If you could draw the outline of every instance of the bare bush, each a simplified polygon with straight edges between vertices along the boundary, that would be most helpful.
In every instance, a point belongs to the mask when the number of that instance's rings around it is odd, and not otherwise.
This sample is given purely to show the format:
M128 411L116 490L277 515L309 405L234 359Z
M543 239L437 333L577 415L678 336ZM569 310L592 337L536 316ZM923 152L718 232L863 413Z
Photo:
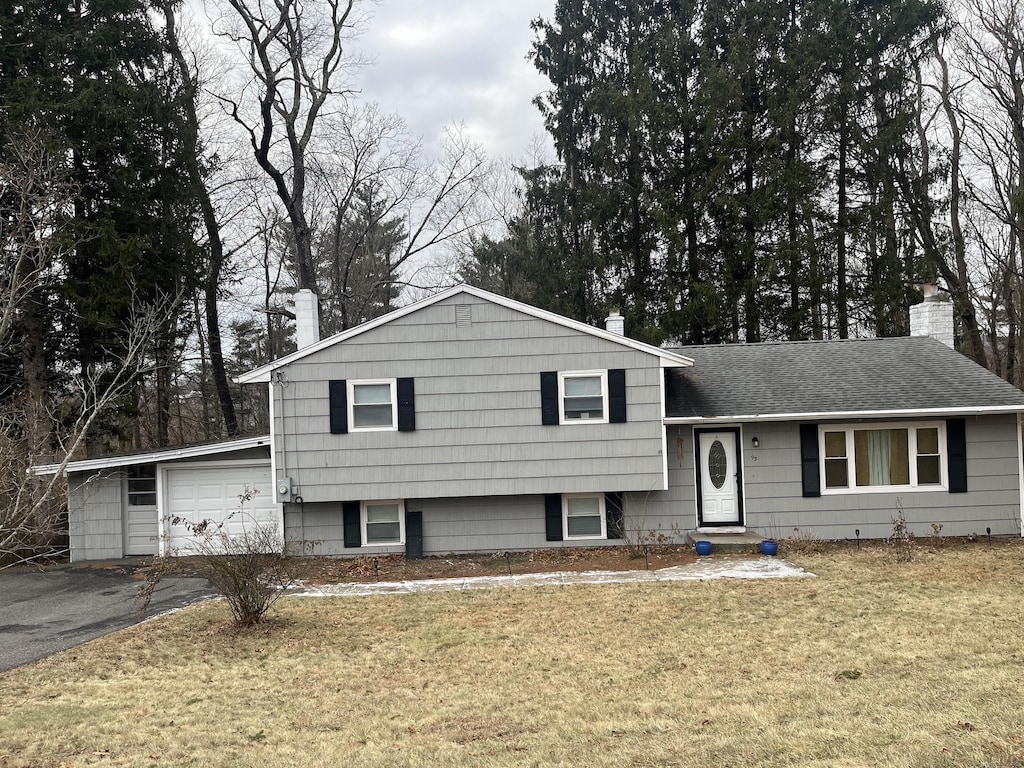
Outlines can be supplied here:
M204 520L197 522L174 516L169 522L185 527L193 538L187 548L180 548L156 558L136 596L140 611L148 606L155 590L162 580L171 576L196 575L206 579L229 604L235 626L250 627L262 623L273 606L295 582L295 558L287 551L277 526L260 521L246 511L245 505L255 497L257 490L247 487L239 497L239 508L219 522ZM242 530L229 531L229 524Z
M900 563L910 562L913 558L914 535L908 529L904 511L901 503L897 500L897 514L892 520L892 533L885 541L892 549L895 560Z

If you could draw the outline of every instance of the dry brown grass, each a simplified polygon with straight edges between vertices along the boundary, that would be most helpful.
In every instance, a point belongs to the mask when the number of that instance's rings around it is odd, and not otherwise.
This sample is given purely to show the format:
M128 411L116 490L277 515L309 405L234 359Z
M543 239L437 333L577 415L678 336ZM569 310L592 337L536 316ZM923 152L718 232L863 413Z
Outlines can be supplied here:
M820 578L803 580L582 586L338 599L282 600L271 624L256 632L234 633L224 604L209 603L139 626L0 677L0 766L521 766L1024 766L1024 548L979 545L916 550L914 562L897 565L882 546L793 556Z

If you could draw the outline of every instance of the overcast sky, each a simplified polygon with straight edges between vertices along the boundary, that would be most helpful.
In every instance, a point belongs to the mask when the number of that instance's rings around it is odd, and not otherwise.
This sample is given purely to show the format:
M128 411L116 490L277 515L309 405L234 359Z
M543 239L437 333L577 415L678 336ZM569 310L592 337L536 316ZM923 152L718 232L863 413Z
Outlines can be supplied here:
M403 117L415 135L422 136L425 146L435 144L447 125L463 123L474 140L485 148L491 157L526 157L532 138L544 136L542 118L531 100L549 85L526 58L533 38L529 22L538 16L551 18L555 0L449 0L429 2L422 0L382 0L372 8L373 17L358 43L375 61L360 74L363 97Z

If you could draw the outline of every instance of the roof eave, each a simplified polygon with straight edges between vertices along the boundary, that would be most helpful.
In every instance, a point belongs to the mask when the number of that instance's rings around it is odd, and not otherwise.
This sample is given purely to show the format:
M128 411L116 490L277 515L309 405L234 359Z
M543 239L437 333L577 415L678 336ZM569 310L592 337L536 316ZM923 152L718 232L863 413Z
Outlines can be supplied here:
M1015 413L1024 413L1024 405L1007 405L1003 406L986 406L900 409L865 411L838 411L768 414L744 414L713 416L667 417L662 420L665 425L688 425L710 423L804 421L862 419L908 418L1006 414Z
M560 325L623 345L658 357L663 368L691 367L694 362L691 358L651 345L541 309L468 285L458 285L323 340L238 376L235 381L240 384L268 382L273 371L331 346L449 298L463 293Z
M65 473L83 471L93 471L118 467L149 463L164 460L176 460L248 449L270 444L270 437L265 435L203 445L156 450L143 453L80 460L33 466L30 471L37 476L52 475L62 471Z

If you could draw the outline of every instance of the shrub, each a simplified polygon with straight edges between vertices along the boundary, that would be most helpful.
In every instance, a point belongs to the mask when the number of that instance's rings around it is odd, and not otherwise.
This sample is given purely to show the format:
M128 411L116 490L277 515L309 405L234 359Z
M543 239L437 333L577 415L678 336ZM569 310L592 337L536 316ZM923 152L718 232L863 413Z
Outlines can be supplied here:
M147 607L157 586L165 578L176 575L193 575L205 578L228 603L235 625L246 627L262 623L271 608L295 582L295 557L287 552L277 527L258 521L245 511L245 505L259 492L247 487L241 496L239 509L218 523L208 520L194 522L176 517L171 519L172 524L184 526L194 538L187 550L179 549L156 558L136 596L141 609ZM228 522L241 523L242 533L228 533Z
M914 558L912 552L914 540L913 534L909 531L901 502L897 499L897 514L892 520L892 534L886 539L886 543L892 548L896 562L904 563L909 562Z

